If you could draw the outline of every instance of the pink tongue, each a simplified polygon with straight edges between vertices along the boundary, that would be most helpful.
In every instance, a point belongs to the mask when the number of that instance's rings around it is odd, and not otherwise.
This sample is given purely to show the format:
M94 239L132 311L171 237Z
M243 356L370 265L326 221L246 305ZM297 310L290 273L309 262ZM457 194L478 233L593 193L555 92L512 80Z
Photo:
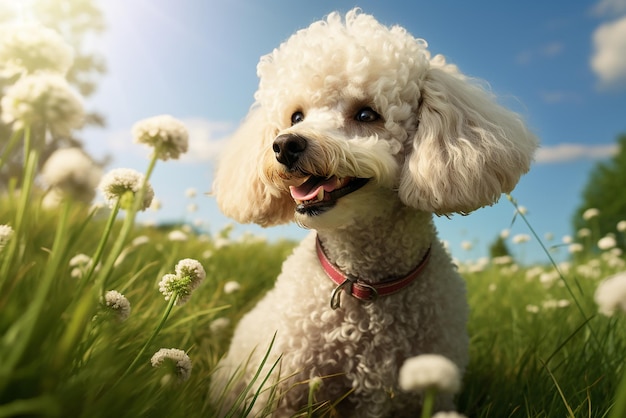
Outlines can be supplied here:
M295 199L303 201L310 200L317 196L321 188L323 188L325 192L331 192L336 189L337 181L336 176L333 176L328 179L318 178L311 178L301 185L297 187L291 185L290 188L291 196Z

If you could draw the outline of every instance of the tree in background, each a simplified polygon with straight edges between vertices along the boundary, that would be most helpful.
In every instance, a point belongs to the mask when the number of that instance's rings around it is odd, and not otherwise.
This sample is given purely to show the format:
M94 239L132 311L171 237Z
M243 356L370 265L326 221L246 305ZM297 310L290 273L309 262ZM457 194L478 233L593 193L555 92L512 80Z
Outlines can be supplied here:
M72 47L72 62L65 75L68 81L84 98L96 92L97 80L106 70L104 58L88 49L88 41L104 32L105 26L102 12L97 6L97 0L33 0L29 2L10 0L0 0L0 29L10 30L11 26L22 23L36 24L53 30L61 36L67 44ZM7 188L11 179L19 180L24 158L22 145L6 150L13 127L0 119L0 152L3 156L4 163L0 171L0 191ZM44 137L36 139L36 144L41 147L40 167L44 165L50 155L59 148L70 147L83 148L82 141L71 133L47 132ZM13 85L24 73L14 71L6 66L6 56L0 63L0 100L6 93L8 88ZM28 62L36 56L27 49L21 50L3 51L21 55L15 58L23 63L32 65L31 71L36 72L38 62ZM104 126L104 118L98 112L88 111L84 115L84 125Z
M503 257L510 256L510 252L506 243L505 238L500 234L495 241L490 245L489 250L491 260L499 257Z
M599 250L605 250L613 246L626 250L625 233L622 229L626 219L626 133L617 138L618 148L617 154L605 161L598 162L592 170L588 181L582 193L582 202L575 212L572 221L573 227L578 241L585 246L586 251L593 252Z

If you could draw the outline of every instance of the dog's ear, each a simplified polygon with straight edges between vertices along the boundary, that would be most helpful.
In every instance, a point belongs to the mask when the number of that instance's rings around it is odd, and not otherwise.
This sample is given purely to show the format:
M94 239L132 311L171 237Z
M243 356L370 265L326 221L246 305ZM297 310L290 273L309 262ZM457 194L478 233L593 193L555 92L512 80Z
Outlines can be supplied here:
M259 107L250 111L243 123L228 141L226 147L220 157L213 186L213 191L216 196L218 205L224 214L242 223L254 223L264 226L269 226L288 222L293 219L295 203L288 193L279 190L263 180L262 169L268 155L274 155L268 152L277 131L267 123L264 114Z
M419 125L403 167L399 185L399 194L404 203L413 207L438 214L468 213L480 207L495 203L503 193L508 193L515 187L521 175L528 171L538 141L527 128L518 115L497 104L491 94L459 73L456 67L446 64L442 56L436 56L432 61L422 87L419 110Z

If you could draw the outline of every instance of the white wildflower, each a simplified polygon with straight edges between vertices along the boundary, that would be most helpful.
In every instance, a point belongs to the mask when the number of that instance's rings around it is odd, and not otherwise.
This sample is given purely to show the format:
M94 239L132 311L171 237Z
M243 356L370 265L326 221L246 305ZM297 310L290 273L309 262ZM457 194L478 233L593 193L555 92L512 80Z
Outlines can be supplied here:
M552 241L554 238L554 234L552 232L548 232L544 234L544 239L547 241Z
M451 361L443 356L435 354L424 354L406 360L400 370L399 377L399 384L401 389L405 391L417 391L435 388L441 392L452 393L458 392L460 388L460 373L458 367Z
M538 306L529 304L529 305L526 306L526 311L530 313L537 313L541 310L540 309Z
M231 294L236 292L240 290L241 286L237 281L229 281L224 284L224 293L227 294Z
M500 237L503 239L507 239L510 235L510 231L509 229L505 229L500 232Z
M85 152L78 148L65 148L59 149L52 153L43 166L41 173L41 178L49 187L68 195L79 201L90 202L95 195L95 190L101 180L102 174L102 170Z
M135 247L146 244L150 242L150 238L149 237L144 235L141 235L136 237L132 240L131 244Z
M607 235L599 240L597 244L598 248L602 250L610 250L610 249L615 247L617 244L615 237L611 235Z
M473 244L469 241L464 241L462 242L461 243L461 248L466 251L468 251L472 249L473 248Z
M172 230L172 231L168 233L168 239L171 241L186 241L188 240L188 236L183 231L179 230Z
M574 253L579 253L583 251L584 249L583 245L579 243L571 243L573 244L569 244L568 249L569 252L573 254Z
M492 260L492 261L494 265L503 265L510 264L514 261L512 257L508 255L503 255L505 256L501 256L495 257Z
M71 274L72 278L80 278L88 271L92 264L92 258L89 256L81 253L71 258L69 262L69 266L72 267Z
M66 79L59 75L44 73L40 73L22 77L14 84L8 88L0 103L2 111L1 120L7 124L13 124L15 129L20 129L28 125L45 124L55 135L68 136L74 128L81 127L84 121L84 111L81 99L71 88Z
M516 210L516 212L522 215L526 215L528 212L527 208L523 206L518 206Z
M14 235L14 231L12 227L8 225L0 225L0 249L2 249L8 242L12 237Z
M626 271L624 271L605 279L597 288L595 294L595 300L599 308L599 312L607 316L612 316L618 309L626 313Z
M562 299L558 300L554 299L550 299L543 302L542 301L542 306L545 310L546 309L565 308L571 304L570 300Z
M21 24L5 25L0 32L0 75L9 78L18 74L28 74L40 71L47 71L65 75L73 63L74 57L73 49L57 32L38 23L23 23Z
M590 208L586 210L585 210L582 215L582 218L587 221L595 217L599 216L600 212L597 208Z
M209 327L212 333L218 333L224 330L230 326L230 322L229 318L221 317L214 320L210 323Z
M568 235L564 235L562 238L562 242L565 244L569 244L573 242L573 241L572 237Z
M154 152L158 158L163 160L174 159L178 159L181 153L187 152L188 148L188 133L187 129L183 123L169 115L161 115L139 121L133 126L132 130L135 142L145 144L154 148Z
M616 226L617 231L622 232L626 232L626 220L621 220L623 221L619 221Z
M182 259L175 267L176 274L166 274L159 283L159 291L165 296L165 300L169 300L173 297L177 298L175 303L180 306L186 303L190 298L192 293L202 282L206 276L205 270L198 261L191 259Z
M535 266L530 268L526 271L525 277L526 275L526 281L532 281L541 275L544 271L545 270L541 267L539 266Z
M125 321L129 316L131 311L131 307L129 302L126 297L117 291L111 290L107 291L104 297L104 301L105 305L117 315L120 321Z
M131 207L134 196L139 192L144 180L144 175L132 169L122 168L111 170L111 171L104 176L100 184L100 189L104 196L110 207L114 207L116 202L121 199L121 208L128 209ZM138 210L144 210L150 206L154 193L152 186L148 183L146 187L145 195L142 204Z
M591 236L592 231L588 228L581 228L581 229L577 231L577 236L581 238L585 238Z
M185 192L185 194L188 198L192 198L196 197L197 193L197 190L194 188L188 188Z
M530 236L526 234L517 234L512 238L512 242L515 244L519 244L528 242L529 240L530 242Z
M432 418L467 418L466 416L453 411L449 411L447 412L438 412L433 415Z
M192 368L192 364L188 355L182 350L173 348L169 349L161 348L151 357L151 363L153 367L160 367L166 362L170 362L174 369L174 374L182 381L186 381L190 376Z

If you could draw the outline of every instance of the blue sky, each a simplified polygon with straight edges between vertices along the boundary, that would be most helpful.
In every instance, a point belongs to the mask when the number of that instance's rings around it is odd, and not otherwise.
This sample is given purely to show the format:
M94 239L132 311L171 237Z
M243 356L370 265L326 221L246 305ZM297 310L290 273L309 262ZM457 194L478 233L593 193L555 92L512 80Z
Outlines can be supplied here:
M163 209L142 215L142 220L203 220L213 233L231 221L219 213L213 198L201 194L210 190L215 157L226 137L246 114L257 86L256 65L261 56L270 52L291 34L335 10L344 12L357 5L387 25L399 24L429 43L430 52L443 54L467 75L485 80L503 104L522 114L543 145L529 174L523 177L513 195L528 211L528 219L540 236L550 232L555 238L546 244L558 244L564 235L572 234L570 222L591 168L597 160L611 156L617 135L626 132L626 0L513 2L497 1L323 1L309 2L242 0L108 0L100 2L110 28L95 44L110 68L100 83L98 92L87 101L89 108L102 112L108 120L107 129L90 129L81 133L90 152L98 157L108 154L115 158L109 168L130 167L145 171L148 150L133 144L130 129L136 121L159 114L170 114L186 122L191 132L191 151L183 160L158 163L152 182ZM487 254L487 247L503 229L510 228L515 208L504 198L497 204L466 216L436 219L441 238L449 242L453 255L461 259L476 258ZM249 230L273 238L283 236L299 239L307 232L293 226L266 229L237 225L236 232ZM523 261L547 261L534 240L520 246L509 244ZM530 233L525 225L516 219L510 235ZM187 188L195 188L199 195L192 199L184 195ZM198 212L188 213L186 208L191 203L198 204ZM462 241L473 242L473 250L462 250Z

